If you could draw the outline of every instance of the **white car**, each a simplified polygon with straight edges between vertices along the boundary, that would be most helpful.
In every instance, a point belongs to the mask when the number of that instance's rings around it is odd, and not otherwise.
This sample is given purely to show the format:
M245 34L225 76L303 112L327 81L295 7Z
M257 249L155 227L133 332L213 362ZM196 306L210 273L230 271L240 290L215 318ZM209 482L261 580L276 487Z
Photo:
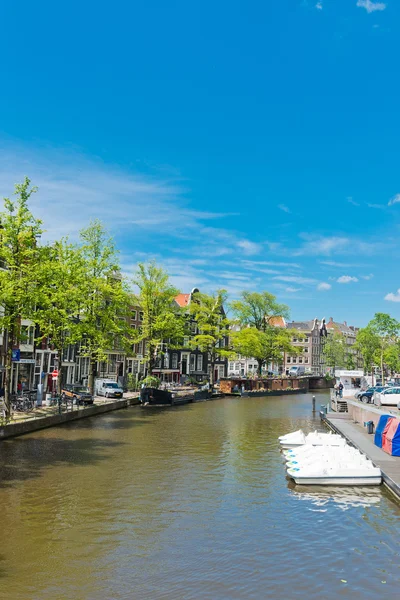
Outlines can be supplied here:
M383 389L381 392L375 392L373 395L373 401L376 406L388 405L397 406L400 398L400 387L391 387Z

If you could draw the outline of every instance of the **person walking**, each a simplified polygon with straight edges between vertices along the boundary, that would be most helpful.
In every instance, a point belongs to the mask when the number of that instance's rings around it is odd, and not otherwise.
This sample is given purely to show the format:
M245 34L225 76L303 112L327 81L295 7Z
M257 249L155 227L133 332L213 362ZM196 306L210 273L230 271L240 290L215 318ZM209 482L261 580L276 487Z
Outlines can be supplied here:
M342 382L340 382L338 387L339 393L339 397L342 398L343 396L343 389L344 387Z

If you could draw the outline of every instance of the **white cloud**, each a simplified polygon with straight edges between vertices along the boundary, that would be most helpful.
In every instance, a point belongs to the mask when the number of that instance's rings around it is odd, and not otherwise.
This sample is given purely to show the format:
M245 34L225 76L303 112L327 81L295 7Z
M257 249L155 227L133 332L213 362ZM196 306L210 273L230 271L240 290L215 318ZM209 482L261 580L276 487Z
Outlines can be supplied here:
M213 213L193 210L189 207L185 195L187 191L176 177L168 177L158 172L153 175L125 171L112 165L107 165L99 160L89 159L82 154L52 149L43 151L16 147L2 147L0 151L0 196L8 196L12 194L15 182L22 181L26 174L40 190L31 197L30 206L35 215L43 220L46 231L45 240L67 235L75 238L78 231L94 218L100 218L111 231L118 234L142 231L147 230L162 231L169 235L192 235L194 230L199 231L203 222L214 218Z
M287 206L283 204L279 204L278 207L281 211L285 212L290 214L291 212L291 211Z
M347 201L351 204L358 207L360 206L360 203L359 203L355 201L354 201L352 197L347 197Z
M295 263L284 262L272 261L258 261L252 260L244 259L240 262L247 268L257 270L261 266L285 267L293 268L297 269L302 268L299 264Z
M362 279L366 280L370 280L375 276L372 274L367 275L361 276Z
M388 301L395 302L400 302L400 289L398 289L396 293L388 293L385 297L384 299Z
M357 7L365 8L368 13L371 13L377 11L382 11L386 9L386 4L381 2L374 2L371 0L357 0Z
M262 251L262 245L248 240L242 240L236 243L236 245L243 250L244 254L248 255L252 255L257 254Z
M400 203L400 194L398 193L389 200L388 205L389 206L396 205L394 204Z
M281 275L273 277L274 280L281 281L289 283L305 284L309 284L316 283L316 280L312 278L308 278L299 276L288 276Z
M347 284L353 282L358 282L358 278L351 276L343 275L337 279L337 283L342 284Z
M359 267L363 265L355 264L345 263L333 261L319 261L319 263L325 265L339 268L358 267Z
M372 203L367 203L367 205L369 208L378 209L385 209L386 207L385 205Z
M307 234L303 234L303 238L307 240L300 249L295 252L295 255L329 255L334 252L347 250L351 243L351 239L344 237L338 237L334 236L328 237L319 237L315 238L310 236Z
M370 255L384 248L387 243L379 242L365 242L356 238L337 236L316 236L304 233L299 236L305 240L303 245L292 253L293 256L312 255L329 256L335 254L361 254Z
M328 283L323 282L318 284L317 289L319 291L326 291L330 290L332 286Z
M321 10L323 9L323 6L321 1L319 1L315 6L316 9Z

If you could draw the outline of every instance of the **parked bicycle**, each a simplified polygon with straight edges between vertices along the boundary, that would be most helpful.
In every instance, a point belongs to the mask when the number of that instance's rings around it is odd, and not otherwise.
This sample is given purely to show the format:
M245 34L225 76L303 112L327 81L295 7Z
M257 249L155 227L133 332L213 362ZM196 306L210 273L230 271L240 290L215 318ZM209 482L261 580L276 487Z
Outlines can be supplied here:
M20 412L31 412L34 408L34 404L32 400L27 396L23 395L21 396L14 396L11 400L11 407L13 411Z

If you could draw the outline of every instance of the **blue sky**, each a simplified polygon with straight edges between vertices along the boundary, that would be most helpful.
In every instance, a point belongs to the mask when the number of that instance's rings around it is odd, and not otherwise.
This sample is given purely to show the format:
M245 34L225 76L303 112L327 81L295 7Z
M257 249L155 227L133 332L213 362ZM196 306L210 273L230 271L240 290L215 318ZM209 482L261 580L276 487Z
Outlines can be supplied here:
M400 213L398 40L400 29L400 2L367 0L191 1L170 0L53 3L22 0L2 6L0 125L0 195L10 194L13 184L27 174L40 189L34 200L34 211L44 219L48 238L67 233L72 237L92 216L103 219L118 242L125 272L131 272L138 260L155 258L168 269L176 285L186 292L196 285L206 291L225 286L234 297L243 289L270 290L290 306L293 319L332 317L363 326L379 310L400 318L399 238Z

